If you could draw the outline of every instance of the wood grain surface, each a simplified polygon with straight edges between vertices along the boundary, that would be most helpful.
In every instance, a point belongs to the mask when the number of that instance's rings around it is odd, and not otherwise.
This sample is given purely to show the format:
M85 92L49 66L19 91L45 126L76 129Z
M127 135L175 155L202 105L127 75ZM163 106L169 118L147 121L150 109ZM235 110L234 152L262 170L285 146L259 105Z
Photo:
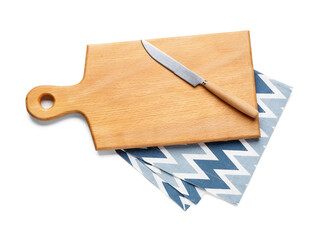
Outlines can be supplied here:
M241 113L220 100L202 86L193 87L166 69L150 57L139 40L135 41L88 45L87 50L85 69L83 80L74 86L40 86L33 89L27 94L26 103L28 112L37 119L44 120L49 120L71 113L77 112L84 115L90 127L96 150L145 147L193 143L259 137L260 135L258 118L253 119ZM201 35L147 40L152 44L189 68L209 82L215 83L223 89L242 99L252 106L257 107L250 42L248 31ZM41 98L50 95L55 99L52 108L44 109L40 103Z

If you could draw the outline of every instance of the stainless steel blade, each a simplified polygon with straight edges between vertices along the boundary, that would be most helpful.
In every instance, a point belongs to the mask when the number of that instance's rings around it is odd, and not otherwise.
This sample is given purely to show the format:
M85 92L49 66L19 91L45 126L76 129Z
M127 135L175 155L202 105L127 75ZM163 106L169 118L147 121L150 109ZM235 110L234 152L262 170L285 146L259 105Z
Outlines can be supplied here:
M196 86L205 82L205 80L174 59L169 56L148 42L142 39L142 43L145 49L150 56L159 63L178 76L195 87Z

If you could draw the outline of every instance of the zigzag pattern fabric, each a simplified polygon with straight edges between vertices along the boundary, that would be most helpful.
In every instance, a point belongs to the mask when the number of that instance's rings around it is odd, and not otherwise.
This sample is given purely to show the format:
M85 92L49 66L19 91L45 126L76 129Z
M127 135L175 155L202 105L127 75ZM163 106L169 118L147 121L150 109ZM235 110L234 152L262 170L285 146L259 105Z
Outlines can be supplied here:
M197 204L201 199L204 194L203 190L199 189L194 186L167 173L148 164L141 160L136 158L129 154L121 150L116 150L117 153L127 162L150 181L154 185L158 188L165 194L169 197L179 206L184 210L186 210L193 204Z
M182 209L186 210L192 204L197 204L205 192L209 193L226 201L233 204L238 204L252 176L279 119L290 96L292 90L289 86L269 78L259 72L255 71L256 90L261 134L260 139L245 139L230 141L203 143L172 146L119 150L118 149L117 153L140 172L155 185L179 205Z

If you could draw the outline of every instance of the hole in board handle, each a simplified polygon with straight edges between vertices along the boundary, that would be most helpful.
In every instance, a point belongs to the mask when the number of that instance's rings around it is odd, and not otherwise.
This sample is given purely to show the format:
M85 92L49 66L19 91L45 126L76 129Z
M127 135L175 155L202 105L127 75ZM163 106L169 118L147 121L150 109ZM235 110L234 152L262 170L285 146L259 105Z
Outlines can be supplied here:
M49 109L53 107L55 101L55 97L54 99L53 95L47 93L43 95L42 95L40 99L40 106L41 104L42 108L47 109Z

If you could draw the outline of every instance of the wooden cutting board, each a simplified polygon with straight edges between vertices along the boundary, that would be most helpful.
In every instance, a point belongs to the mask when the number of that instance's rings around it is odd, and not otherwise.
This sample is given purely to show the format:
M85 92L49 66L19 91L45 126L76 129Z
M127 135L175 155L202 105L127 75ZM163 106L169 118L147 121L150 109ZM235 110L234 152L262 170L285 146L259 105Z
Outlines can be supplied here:
M40 86L33 89L27 94L26 103L28 112L37 119L46 120L57 118L69 113L80 113L84 115L90 127L95 145L96 150L132 148L181 144L249 138L255 138L260 136L258 119L252 119L241 113L220 100L201 86L193 87L166 69L150 57L139 41L113 43L88 45L87 50L85 69L83 80L74 86ZM229 92L244 100L256 108L256 95L250 43L248 31L201 35L147 40L151 43L208 81L213 82ZM55 100L53 106L49 109L44 109L40 103L41 99L51 97Z

